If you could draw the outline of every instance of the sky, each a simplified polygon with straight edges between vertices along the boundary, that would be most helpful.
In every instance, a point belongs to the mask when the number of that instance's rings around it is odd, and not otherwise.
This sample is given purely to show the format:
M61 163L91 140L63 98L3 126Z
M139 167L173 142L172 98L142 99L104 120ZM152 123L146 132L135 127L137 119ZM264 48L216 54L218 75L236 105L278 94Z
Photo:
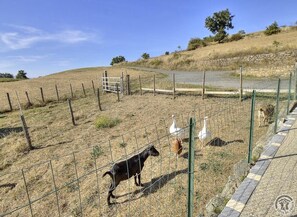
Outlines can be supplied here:
M216 12L227 9L234 15L233 22L234 29L228 31L230 35L242 30L248 33L263 30L275 21L280 25L294 25L297 21L297 0L172 0L128 0L124 1L116 0L0 0L0 72L16 75L19 70L25 70L29 78L42 76L70 69L86 67L109 66L112 58L121 55L125 57L127 61L134 61L141 58L142 54L146 52L152 57L162 55L167 51L173 52L179 48L186 49L190 38L210 36L211 32L205 28L205 18Z

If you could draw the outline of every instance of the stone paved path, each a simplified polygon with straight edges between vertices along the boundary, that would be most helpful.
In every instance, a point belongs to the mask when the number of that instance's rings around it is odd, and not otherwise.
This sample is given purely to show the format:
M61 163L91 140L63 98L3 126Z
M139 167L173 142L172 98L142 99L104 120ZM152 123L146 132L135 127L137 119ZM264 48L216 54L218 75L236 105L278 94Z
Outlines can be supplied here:
M266 146L259 160L254 167L252 167L248 176L241 184L232 197L219 217L227 216L232 217L238 216L243 217L259 217L290 216L297 216L297 107L291 114L287 122L282 127L278 134L276 134Z

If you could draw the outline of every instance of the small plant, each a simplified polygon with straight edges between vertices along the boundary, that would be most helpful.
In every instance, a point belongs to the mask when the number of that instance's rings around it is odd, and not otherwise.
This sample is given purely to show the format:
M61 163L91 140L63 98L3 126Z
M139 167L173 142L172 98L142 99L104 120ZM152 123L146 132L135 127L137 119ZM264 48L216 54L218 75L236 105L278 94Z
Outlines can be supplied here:
M276 21L273 23L269 26L268 26L264 32L265 35L270 36L268 35L278 34L281 30L278 25Z
M274 42L273 40L273 45L277 51L278 46L279 48L280 43L281 42L279 42L275 40Z
M96 128L100 129L101 128L111 128L115 126L121 122L120 119L116 118L112 118L104 116L101 116L96 119L95 124Z
M121 148L125 148L127 145L127 143L123 142L121 143L119 143L119 145Z
M97 159L99 156L103 154L103 152L102 148L97 145L95 146L94 146L92 151L91 154L91 155L93 159Z
M169 51L167 51L166 50L165 55L169 55Z
M206 163L201 163L200 165L200 169L203 171L207 170L209 167L210 166Z

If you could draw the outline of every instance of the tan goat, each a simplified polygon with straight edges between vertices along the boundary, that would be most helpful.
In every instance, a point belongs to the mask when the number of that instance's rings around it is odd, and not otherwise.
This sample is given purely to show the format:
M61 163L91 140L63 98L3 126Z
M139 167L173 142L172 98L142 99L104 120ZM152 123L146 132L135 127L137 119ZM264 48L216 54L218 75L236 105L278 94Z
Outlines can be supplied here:
M268 104L266 105L261 106L259 110L258 111L258 117L259 127L262 126L262 122L263 122L264 126L266 122L268 125L271 120L273 116L274 112L274 106L270 104Z

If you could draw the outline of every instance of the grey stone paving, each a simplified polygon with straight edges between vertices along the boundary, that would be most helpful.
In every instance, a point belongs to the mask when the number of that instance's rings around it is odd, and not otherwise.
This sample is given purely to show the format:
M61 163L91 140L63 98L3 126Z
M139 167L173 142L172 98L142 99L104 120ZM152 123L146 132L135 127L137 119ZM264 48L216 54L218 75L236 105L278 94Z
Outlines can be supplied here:
M256 165L252 167L249 174L241 184L227 204L225 208L219 216L221 217L238 216L246 217L285 216L297 216L297 107L288 117L288 121L282 126L279 133L273 136L271 140L268 141ZM288 198L293 201L287 202L281 204L281 200L276 201L282 194L290 197ZM283 197L286 201L288 197ZM275 204L277 204L277 209L275 208Z

